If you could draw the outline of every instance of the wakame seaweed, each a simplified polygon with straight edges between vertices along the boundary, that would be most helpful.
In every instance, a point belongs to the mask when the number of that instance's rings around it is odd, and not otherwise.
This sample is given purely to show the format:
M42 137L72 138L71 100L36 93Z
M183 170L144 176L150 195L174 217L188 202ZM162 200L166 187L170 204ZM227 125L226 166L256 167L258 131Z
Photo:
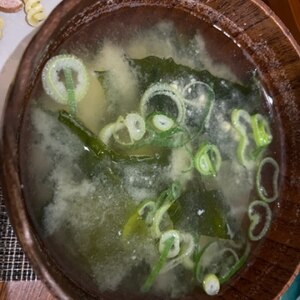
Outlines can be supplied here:
M232 102L230 106L235 107L239 98L248 98L249 102L253 97L253 93L257 95L258 90L251 81L248 86L247 86L214 76L207 70L197 70L184 65L178 64L171 58L161 58L154 56L150 56L140 59L134 59L127 57L128 63L132 70L136 72L140 90L140 95L151 85L160 81L170 82L179 78L186 78L191 79L191 77L195 79L203 82L209 85L214 91L217 101L226 99ZM102 84L105 83L108 70L102 71L95 71L99 80Z

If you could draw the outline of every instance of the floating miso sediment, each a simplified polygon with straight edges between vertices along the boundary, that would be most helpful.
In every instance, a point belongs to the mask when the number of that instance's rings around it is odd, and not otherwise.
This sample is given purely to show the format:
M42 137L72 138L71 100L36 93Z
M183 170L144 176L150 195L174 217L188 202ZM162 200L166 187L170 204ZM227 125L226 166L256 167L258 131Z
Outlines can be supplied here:
M240 72L235 72L207 51L203 45L213 43L196 31L191 35L180 31L170 19L163 22L152 21L144 26L131 31L122 39L120 33L122 27L116 26L116 35L107 31L95 33L98 42L92 46L75 39L67 42L46 64L40 84L35 91L27 121L32 131L24 165L31 165L25 187L33 202L28 205L35 225L63 269L77 271L74 280L85 277L100 291L115 291L138 294L148 293L167 298L178 298L197 289L212 295L222 292L222 286L244 267L253 245L267 233L271 220L272 202L278 200L280 165L273 153L274 141L270 115L262 104L264 100L256 76L250 66L239 79Z

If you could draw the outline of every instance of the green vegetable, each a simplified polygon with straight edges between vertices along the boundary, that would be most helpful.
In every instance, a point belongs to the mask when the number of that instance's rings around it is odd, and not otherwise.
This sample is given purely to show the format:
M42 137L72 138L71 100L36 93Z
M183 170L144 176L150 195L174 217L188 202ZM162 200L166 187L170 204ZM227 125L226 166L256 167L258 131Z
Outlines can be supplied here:
M218 294L218 293L220 289L220 283L218 277L214 274L208 274L204 277L202 285L204 290L208 295L212 296Z
M274 201L278 198L278 184L279 170L279 166L277 162L272 158L270 157L266 157L260 162L257 173L256 178L256 183L257 191L259 195L260 198L266 202L270 203ZM265 188L262 184L262 173L264 168L268 164L272 166L274 170L273 176L272 179L272 189L273 187L272 195L268 195L268 193Z
M244 253L241 257L232 267L228 272L224 274L219 277L220 283L221 284L223 284L233 277L241 268L245 263L248 257L250 252L250 247L248 243L247 245Z
M237 155L238 161L248 169L253 167L255 162L253 157L250 156L251 151L247 148L250 148L250 142L247 131L247 127L246 126L251 124L251 118L248 112L244 110L240 109L233 109L231 117L231 121L233 126L237 131L239 135L239 141L237 151Z
M175 63L171 57L166 59L153 56L149 56L141 59L128 59L131 66L138 71L140 87L141 87L141 91L145 91L150 85L159 82L160 80L165 81L177 80L179 78L188 78L192 76L195 79L209 85L215 93L216 99L229 99L233 90L239 95L250 95L251 89L224 79L216 77L206 70L196 70L186 66Z
M173 120L165 115L161 114L155 114L152 118L152 123L153 125L158 131L163 132L170 130L174 125L175 124Z
M74 112L75 100L78 102L84 98L88 91L89 83L89 76L85 66L79 58L73 55L67 55L63 54L55 56L48 61L45 66L42 73L42 81L45 92L52 98L56 101L62 104L69 104L71 101L71 110ZM72 71L77 73L77 83L75 87L70 87L73 86ZM59 73L63 71L65 75L66 81L65 85L60 80Z
M67 90L68 98L68 105L72 114L76 115L77 109L77 104L75 94L75 90L74 83L72 75L72 71L70 68L66 68L65 70L64 68L65 84Z
M187 269L193 269L194 265L194 264L191 258L193 255L195 248L195 244L193 236L191 234L182 232L178 232L179 238L179 247L177 255L172 255L174 256L170 261L165 264L161 270L161 274L166 273L180 264L184 265ZM168 231L163 234L165 234L173 231Z
M190 231L194 236L207 235L205 236L216 237L223 239L230 239L230 234L228 230L228 225L231 229L232 220L228 216L228 207L223 203L226 203L223 195L218 190L205 191L195 180L195 183L188 186L183 194L173 205L179 204L180 210L180 215L174 221L175 228L184 228L187 221L185 216L189 216L188 224L191 224ZM171 208L170 210L170 217L171 215Z
M194 165L200 174L205 175L203 176L211 175L215 176L219 170L221 165L221 161L222 161L220 153L217 147L214 145L206 142L201 145L200 146L194 158Z
M148 162L150 163L159 162L161 158L160 156L156 157L156 156L152 157L148 156L129 156L124 154L120 154L110 149L93 133L87 128L77 119L72 115L65 111L61 111L58 118L60 122L67 126L72 132L74 134L82 141L86 148L93 152L100 160L105 156L109 157L112 161L117 162Z
M176 121L179 124L184 124L185 118L185 109L184 100L182 95L179 91L179 90L175 88L168 84L154 83L156 84L151 85L144 93L141 99L140 104L140 110L142 115L146 118L150 115L147 111L147 107L153 98L155 98L165 96L172 100L172 101L175 105L177 110L177 114ZM164 114L166 114L169 112L167 111L160 111Z
M186 124L193 133L199 132L209 120L209 116L212 110L214 99L219 101L224 100L232 107L237 107L240 99L246 98L245 102L255 104L255 97L251 97L257 90L251 86L247 87L241 85L221 78L216 77L206 70L196 70L186 66L175 63L171 57L166 59L153 56L149 56L141 59L133 59L126 57L130 66L137 75L137 79L139 84L140 98L145 93L142 109L144 112L146 107L144 104L148 102L150 96L154 98L155 106L155 111L172 116L177 113L178 123L182 126L181 122L185 120L184 112L193 102L187 92L193 86L201 85L202 89L205 93L208 101L203 109L199 109L195 115L193 122ZM109 70L103 71L95 71L100 82L105 86L105 81ZM186 80L185 85L177 89L169 84L179 79ZM159 95L158 86L164 86L161 93ZM189 81L192 77L196 81L192 83ZM166 101L166 98L173 100L172 102ZM171 105L171 103L175 103L175 107ZM194 113L195 109L189 110ZM183 89L180 94L180 88ZM138 101L141 99L135 99ZM184 107L182 104L184 101Z
M272 135L271 133L269 124L265 117L259 114L255 114L257 115L251 116L251 123L253 132L253 136L257 147L259 148L261 147L265 147L271 143L272 139Z
M218 278L220 284L222 284L229 280L244 264L249 254L250 250L249 244L247 244L243 255L239 258L237 253L229 241L221 240L211 242L207 243L204 247L200 252L198 256L195 271L196 279L202 283L207 274L215 274ZM225 254L229 254L229 256L225 256Z
M251 222L249 228L248 232L249 238L252 241L257 241L259 240L265 235L269 228L271 223L272 214L271 210L269 206L266 202L260 200L256 200L256 201L251 202L248 209L248 216ZM259 232L260 233L255 234L254 231L256 229L257 225L261 223L262 219L261 215L261 211L262 209L265 213L265 220L263 225ZM254 207L260 207L260 210L254 209Z
M153 237L158 238L161 236L161 225L163 220L166 216L166 213L176 200L180 197L181 193L180 186L178 183L174 182L169 188L161 192L160 196L155 200L145 200L136 210L129 218L125 225L123 229L123 236L126 237L135 232L139 232L142 229L146 230L149 226ZM169 219L168 225L172 226L172 222Z
M127 238L130 235L134 233L140 233L140 232L145 234L147 230L147 226L151 225L153 221L153 216L156 210L156 205L154 201L147 201L147 200L141 204L137 209L130 217L126 223L123 229L123 237Z
M153 267L151 272L147 278L141 289L141 291L145 293L149 291L156 279L160 271L166 262L167 260L168 255L174 243L174 237L172 237L165 241L165 245L163 250L157 263Z

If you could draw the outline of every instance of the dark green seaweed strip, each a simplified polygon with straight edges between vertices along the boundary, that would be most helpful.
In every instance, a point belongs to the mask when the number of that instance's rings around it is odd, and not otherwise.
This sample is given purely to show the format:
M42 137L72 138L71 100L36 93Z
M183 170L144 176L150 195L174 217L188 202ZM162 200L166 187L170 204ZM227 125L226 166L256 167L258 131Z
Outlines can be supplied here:
M216 95L216 98L222 97L222 98L230 96L233 89L243 94L247 94L251 92L251 89L234 82L214 76L207 70L202 70L200 71L177 63L171 58L166 59L153 56L149 56L142 59L129 59L129 64L138 71L139 80L141 85L142 90L144 90L150 85L157 82L161 79L177 79L181 77L183 78L187 76L193 76L194 78L207 84L213 89Z
M58 120L69 128L73 134L75 134L88 149L96 155L99 159L103 159L105 157L109 157L112 161L119 162L150 162L148 163L160 162L161 158L163 160L165 159L158 155L152 156L133 156L121 154L116 152L109 148L92 132L87 128L77 119L69 113L65 111L60 111L59 114Z

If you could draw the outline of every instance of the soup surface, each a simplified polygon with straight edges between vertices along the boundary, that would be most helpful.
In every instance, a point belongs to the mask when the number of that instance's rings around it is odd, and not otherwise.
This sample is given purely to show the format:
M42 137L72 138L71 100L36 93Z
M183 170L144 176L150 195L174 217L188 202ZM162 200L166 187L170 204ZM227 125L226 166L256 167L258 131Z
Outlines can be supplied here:
M47 63L35 90L26 116L22 139L25 149L22 155L22 171L28 210L39 234L57 263L72 278L92 291L113 292L140 294L148 293L164 298L178 298L198 288L212 296L245 265L253 244L264 236L271 222L271 203L277 200L279 168L275 154L278 139L273 126L271 106L266 105L264 94L251 63L237 46L223 33L201 21L181 12L168 14L167 10L152 8L150 17L147 8L118 10L96 21L67 40Z

